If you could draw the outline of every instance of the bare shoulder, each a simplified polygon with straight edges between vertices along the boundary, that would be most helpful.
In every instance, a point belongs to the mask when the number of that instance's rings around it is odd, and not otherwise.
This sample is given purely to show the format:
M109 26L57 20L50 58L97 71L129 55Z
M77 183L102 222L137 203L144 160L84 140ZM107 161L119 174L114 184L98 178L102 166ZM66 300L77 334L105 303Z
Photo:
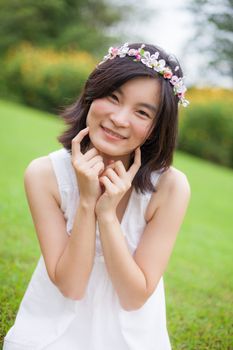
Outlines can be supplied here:
M191 190L189 182L185 173L172 166L169 169L163 173L160 177L158 185L158 191L163 192L164 194L168 192L170 193L176 191L181 192L185 195L189 196L191 192Z
M24 182L26 190L32 186L37 187L37 190L44 189L52 194L60 206L60 196L58 188L57 182L52 165L50 158L47 156L42 156L31 161L26 168L24 174Z
M183 202L183 206L187 206L191 194L191 190L189 182L185 173L172 166L170 168L160 175L156 188L158 190L152 194L147 209L145 218L148 222L152 217L156 210L168 201L171 202L171 201L179 203Z
M39 173L40 175L45 172L47 176L51 170L52 169L50 160L48 156L43 156L32 160L28 165L25 171L25 175L30 176L32 175L33 176L37 175Z

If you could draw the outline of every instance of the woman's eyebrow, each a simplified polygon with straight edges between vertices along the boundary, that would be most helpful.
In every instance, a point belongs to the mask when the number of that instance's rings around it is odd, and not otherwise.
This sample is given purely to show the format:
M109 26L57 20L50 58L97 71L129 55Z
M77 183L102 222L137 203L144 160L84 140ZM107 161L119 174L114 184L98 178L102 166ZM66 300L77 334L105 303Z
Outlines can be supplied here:
M158 112L157 111L157 107L148 103L145 103L141 102L143 103L138 103L138 105L149 109L150 110L154 113ZM119 95L124 95L124 94L120 87L115 90L119 93L121 94Z
M121 94L121 95L125 95L124 94L120 87L115 90L115 91Z

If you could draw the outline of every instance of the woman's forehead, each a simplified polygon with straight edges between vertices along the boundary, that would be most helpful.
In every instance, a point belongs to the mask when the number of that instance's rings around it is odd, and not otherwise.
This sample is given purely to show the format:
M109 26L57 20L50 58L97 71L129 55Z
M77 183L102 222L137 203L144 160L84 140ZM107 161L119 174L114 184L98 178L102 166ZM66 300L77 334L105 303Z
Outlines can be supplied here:
M137 100L142 103L145 102L152 103L152 102L156 103L159 101L160 97L160 84L158 80L153 78L147 77L139 77L129 80L117 88L116 91L125 98L129 98L129 99L137 101Z

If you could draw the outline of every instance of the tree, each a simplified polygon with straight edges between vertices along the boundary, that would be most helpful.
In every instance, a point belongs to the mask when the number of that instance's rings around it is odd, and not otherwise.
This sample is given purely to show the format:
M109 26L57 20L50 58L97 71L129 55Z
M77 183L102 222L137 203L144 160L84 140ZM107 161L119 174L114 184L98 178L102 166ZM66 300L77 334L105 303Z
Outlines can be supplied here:
M18 44L23 41L28 41L34 45L43 46L51 46L61 50L69 48L86 50L94 54L100 53L113 39L114 35L110 33L110 29L125 19L124 14L132 12L132 6L120 4L119 2L111 2L107 0L41 0L37 1L31 0L0 0L0 54L3 55L9 48Z
M197 45L202 51L207 53L207 57L209 57L209 65L220 73L220 74L227 75L233 79L233 20L232 22L233 14L233 0L190 0L189 7L194 16L194 20L197 28L195 38Z

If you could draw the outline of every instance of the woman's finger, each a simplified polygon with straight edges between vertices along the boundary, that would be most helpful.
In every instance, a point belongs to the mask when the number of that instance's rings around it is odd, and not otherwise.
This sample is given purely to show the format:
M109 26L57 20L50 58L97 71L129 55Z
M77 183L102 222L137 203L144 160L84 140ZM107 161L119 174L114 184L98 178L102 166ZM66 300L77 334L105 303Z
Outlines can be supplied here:
M122 183L122 181L115 171L113 169L109 168L108 168L105 173L105 176L109 178L111 182L117 186L118 187L120 187Z
M86 152L83 156L83 159L86 161L88 161L94 157L94 156L99 155L99 151L95 148L94 147L92 148Z
M98 176L103 172L104 168L104 164L103 162L99 162L97 163L92 167L92 171Z
M112 168L110 169L114 169L115 165L115 163L112 159L111 161L108 161L108 165L106 166L105 167L103 173L102 172L101 176L105 176L106 174L107 169Z
M135 151L134 160L133 164L131 166L127 172L130 176L130 178L132 181L134 177L139 169L141 165L141 151L139 146Z
M113 184L107 176L101 176L99 180L100 180L100 181L104 186L107 192L111 193L113 186L115 187L115 185L113 185Z
M102 156L98 155L95 156L88 161L87 162L88 167L92 168L94 166L98 163L101 162L103 163L103 159Z
M122 162L123 161L118 160L120 161L116 161L114 164L114 169L118 175L119 177L124 178L127 173L125 168Z
M72 146L71 148L72 154L75 158L76 157L81 154L80 148L80 144L84 137L88 134L89 130L89 127L85 127L87 128L81 130L72 140Z

